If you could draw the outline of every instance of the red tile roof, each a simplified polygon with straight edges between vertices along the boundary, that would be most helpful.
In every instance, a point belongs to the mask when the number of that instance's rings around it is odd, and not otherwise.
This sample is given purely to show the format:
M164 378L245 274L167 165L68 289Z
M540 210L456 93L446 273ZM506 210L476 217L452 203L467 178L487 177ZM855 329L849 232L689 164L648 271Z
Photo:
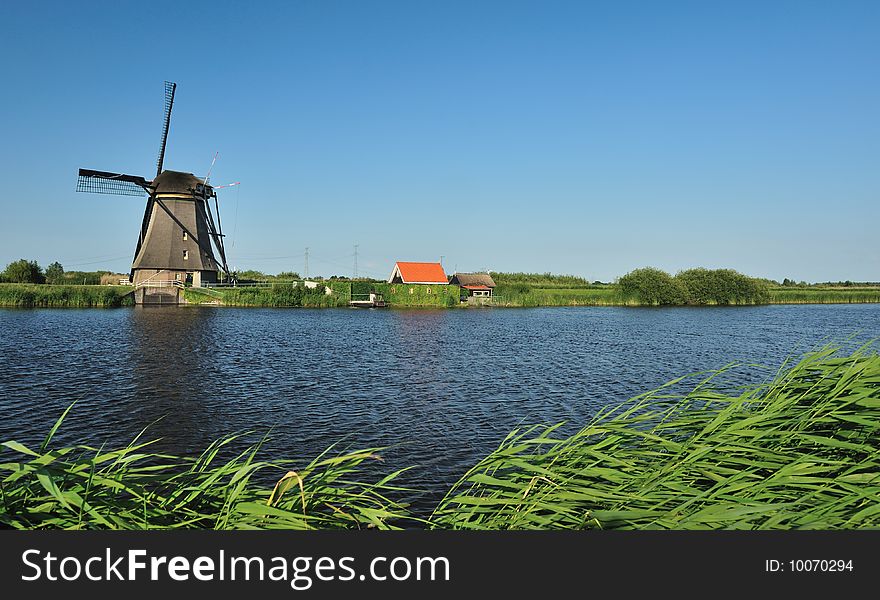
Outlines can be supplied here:
M447 277L440 263L404 262L399 261L395 264L399 271L402 279L404 283L437 283L448 284Z
M477 285L463 285L460 287L470 290L491 290L491 288L487 286Z

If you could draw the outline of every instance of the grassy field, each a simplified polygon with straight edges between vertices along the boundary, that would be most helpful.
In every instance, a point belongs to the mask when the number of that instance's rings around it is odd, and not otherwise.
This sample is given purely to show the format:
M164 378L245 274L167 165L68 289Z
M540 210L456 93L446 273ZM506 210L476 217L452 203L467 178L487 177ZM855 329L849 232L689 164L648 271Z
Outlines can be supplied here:
M133 306L133 299L130 294L133 288L125 286L77 285L29 284L20 284L2 283L0 287L0 306L28 308L36 307L72 308Z
M601 413L572 436L561 435L559 425L527 427L510 433L494 450L459 479L428 517L414 517L400 499L407 493L394 484L401 471L367 477L362 465L380 459L382 448L337 453L333 448L311 461L261 458L261 440L221 461L220 457L243 440L234 435L219 441L194 458L152 453L144 433L123 449L88 446L55 447L51 440L67 415L62 415L39 447L28 447L11 439L1 444L7 461L0 465L0 527L22 529L157 529L180 528L247 529L429 528L452 529L850 529L880 527L880 357L870 346L848 355L827 347L766 375L765 383L733 392L714 383L725 370L685 377Z

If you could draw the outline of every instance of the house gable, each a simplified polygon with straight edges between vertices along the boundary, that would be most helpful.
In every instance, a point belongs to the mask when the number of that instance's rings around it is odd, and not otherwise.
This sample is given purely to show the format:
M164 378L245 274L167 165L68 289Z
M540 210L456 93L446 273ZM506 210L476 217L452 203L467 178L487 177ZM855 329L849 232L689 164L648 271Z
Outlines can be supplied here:
M437 285L444 285L448 284L448 279L440 263L403 262L398 260L388 280L388 283L420 284Z

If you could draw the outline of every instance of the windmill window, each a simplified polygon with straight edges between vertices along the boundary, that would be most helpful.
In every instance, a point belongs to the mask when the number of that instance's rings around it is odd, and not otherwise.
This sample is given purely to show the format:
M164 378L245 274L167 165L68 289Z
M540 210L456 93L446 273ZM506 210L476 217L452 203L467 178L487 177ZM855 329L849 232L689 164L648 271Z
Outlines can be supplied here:
M184 260L188 260L188 250L184 249L186 250L183 250L183 258Z
M188 239L188 235L186 231L183 231L183 233L182 237L183 241L187 241Z

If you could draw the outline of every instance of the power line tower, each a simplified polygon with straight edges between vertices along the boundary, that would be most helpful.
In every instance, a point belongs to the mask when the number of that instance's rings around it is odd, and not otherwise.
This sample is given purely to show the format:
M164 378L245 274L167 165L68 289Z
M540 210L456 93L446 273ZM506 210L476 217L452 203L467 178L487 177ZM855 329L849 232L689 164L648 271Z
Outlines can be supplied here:
M304 279L308 279L309 275L309 247L305 247L304 264Z
M358 275L358 252L359 244L354 244L354 252L353 275L353 279L357 279Z

